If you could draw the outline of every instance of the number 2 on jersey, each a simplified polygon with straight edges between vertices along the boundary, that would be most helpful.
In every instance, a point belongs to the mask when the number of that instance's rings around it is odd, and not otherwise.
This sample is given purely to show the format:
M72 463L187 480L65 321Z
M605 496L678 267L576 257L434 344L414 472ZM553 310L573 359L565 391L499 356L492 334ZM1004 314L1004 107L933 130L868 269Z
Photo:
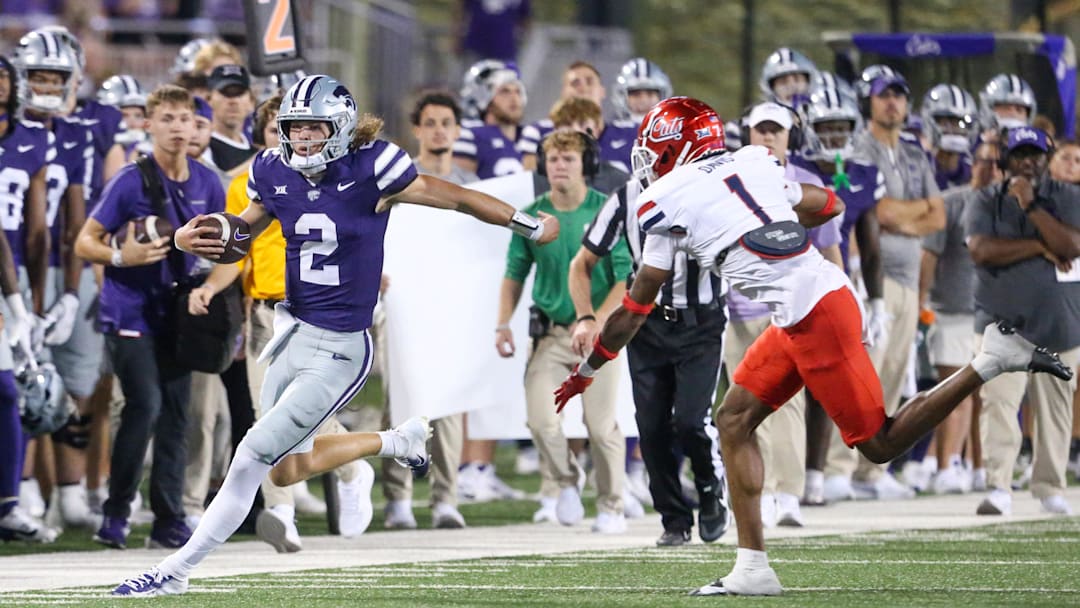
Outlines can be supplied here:
M773 221L760 206L753 197L746 189L738 174L733 174L724 179L725 183L729 188L750 210L760 220L766 225L772 223Z
M332 286L340 285L339 269L338 265L324 265L320 268L315 268L315 255L329 256L336 250L338 243L336 225L325 213L304 213L297 221L295 225L295 232L299 235L308 235L314 230L318 230L321 234L319 240L306 241L302 245L300 251L300 279L305 282L321 285Z

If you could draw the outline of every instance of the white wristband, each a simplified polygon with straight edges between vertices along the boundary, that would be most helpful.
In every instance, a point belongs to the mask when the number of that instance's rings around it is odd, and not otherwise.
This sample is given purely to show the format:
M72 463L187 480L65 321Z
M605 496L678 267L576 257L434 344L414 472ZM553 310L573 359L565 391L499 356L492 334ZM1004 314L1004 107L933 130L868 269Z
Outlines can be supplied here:
M28 315L22 295L19 293L15 293L5 296L5 300L12 314L15 319L24 319L28 318Z
M116 267L120 267L124 266L123 260L122 253L121 249L113 249L111 259L111 266Z
M515 211L508 226L513 232L534 241L538 241L544 231L544 225L539 219L529 215L520 211Z
M579 362L578 369L578 374L583 377L590 378L594 376L597 370L596 370L589 365L587 358Z

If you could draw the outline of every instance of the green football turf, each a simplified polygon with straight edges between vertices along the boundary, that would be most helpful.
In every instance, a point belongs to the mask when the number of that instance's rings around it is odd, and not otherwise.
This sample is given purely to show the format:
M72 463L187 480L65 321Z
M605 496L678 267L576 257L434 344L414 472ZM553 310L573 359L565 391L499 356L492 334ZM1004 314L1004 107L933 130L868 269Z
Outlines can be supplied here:
M698 598L686 596L687 591L727 571L733 560L732 548L695 545L674 549L653 548L604 552L590 551L556 555L352 568L196 580L187 595L137 601L139 605L209 607L286 607L309 608L340 606L539 606L552 607L631 606L668 608L732 603L783 607L990 606L1036 606L1059 607L1080 605L1080 517L955 530L897 532L796 539L773 542L769 556L787 591L779 598ZM0 595L0 604L33 605L116 606L116 602L103 597L106 587Z

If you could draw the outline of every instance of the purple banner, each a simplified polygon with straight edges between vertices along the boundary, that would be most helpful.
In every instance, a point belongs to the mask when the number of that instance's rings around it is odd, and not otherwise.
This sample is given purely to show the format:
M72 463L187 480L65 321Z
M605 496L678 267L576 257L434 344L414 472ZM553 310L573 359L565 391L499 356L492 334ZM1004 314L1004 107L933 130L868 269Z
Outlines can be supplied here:
M852 40L859 50L892 57L953 57L992 54L994 50L994 35L984 33L958 34L901 33L899 34L854 34Z
M1040 47L1039 52L1047 56L1053 69L1058 85L1059 97L1062 105L1065 137L1071 138L1075 135L1077 70L1075 65L1070 67L1064 55L1066 47L1064 37L1055 35L1047 35L1044 44Z

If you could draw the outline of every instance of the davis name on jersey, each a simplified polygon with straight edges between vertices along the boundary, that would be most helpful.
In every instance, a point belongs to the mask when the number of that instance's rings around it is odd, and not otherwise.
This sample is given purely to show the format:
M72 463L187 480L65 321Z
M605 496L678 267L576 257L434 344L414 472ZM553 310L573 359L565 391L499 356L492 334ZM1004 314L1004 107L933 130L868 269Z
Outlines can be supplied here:
M738 244L743 236L756 229L780 222L799 222L793 207L802 199L802 186L784 179L784 170L765 147L747 146L734 153L710 157L676 168L655 182L638 197L637 214L641 227L648 233L642 261L649 266L670 270L677 251L685 251L704 267L728 280L731 286L752 300L768 305L775 325L782 327L793 325L806 316L826 293L850 284L842 271L827 261L813 248L784 259L764 257ZM817 276L815 281L805 281L807 274Z
M345 332L356 332L370 327L372 314L378 296L383 262L383 239L389 217L389 212L376 213L375 208L380 198L390 196L406 188L418 175L408 154L392 143L377 140L329 164L318 183L313 183L284 163L278 149L266 150L256 157L249 174L248 191L251 200L260 202L271 215L279 220L286 240L286 298L291 314L321 328Z
M29 121L17 121L9 124L10 133L0 141L0 220L11 248L16 266L24 265L25 240L23 230L24 206L31 179L40 170L55 159L54 137L41 123Z

